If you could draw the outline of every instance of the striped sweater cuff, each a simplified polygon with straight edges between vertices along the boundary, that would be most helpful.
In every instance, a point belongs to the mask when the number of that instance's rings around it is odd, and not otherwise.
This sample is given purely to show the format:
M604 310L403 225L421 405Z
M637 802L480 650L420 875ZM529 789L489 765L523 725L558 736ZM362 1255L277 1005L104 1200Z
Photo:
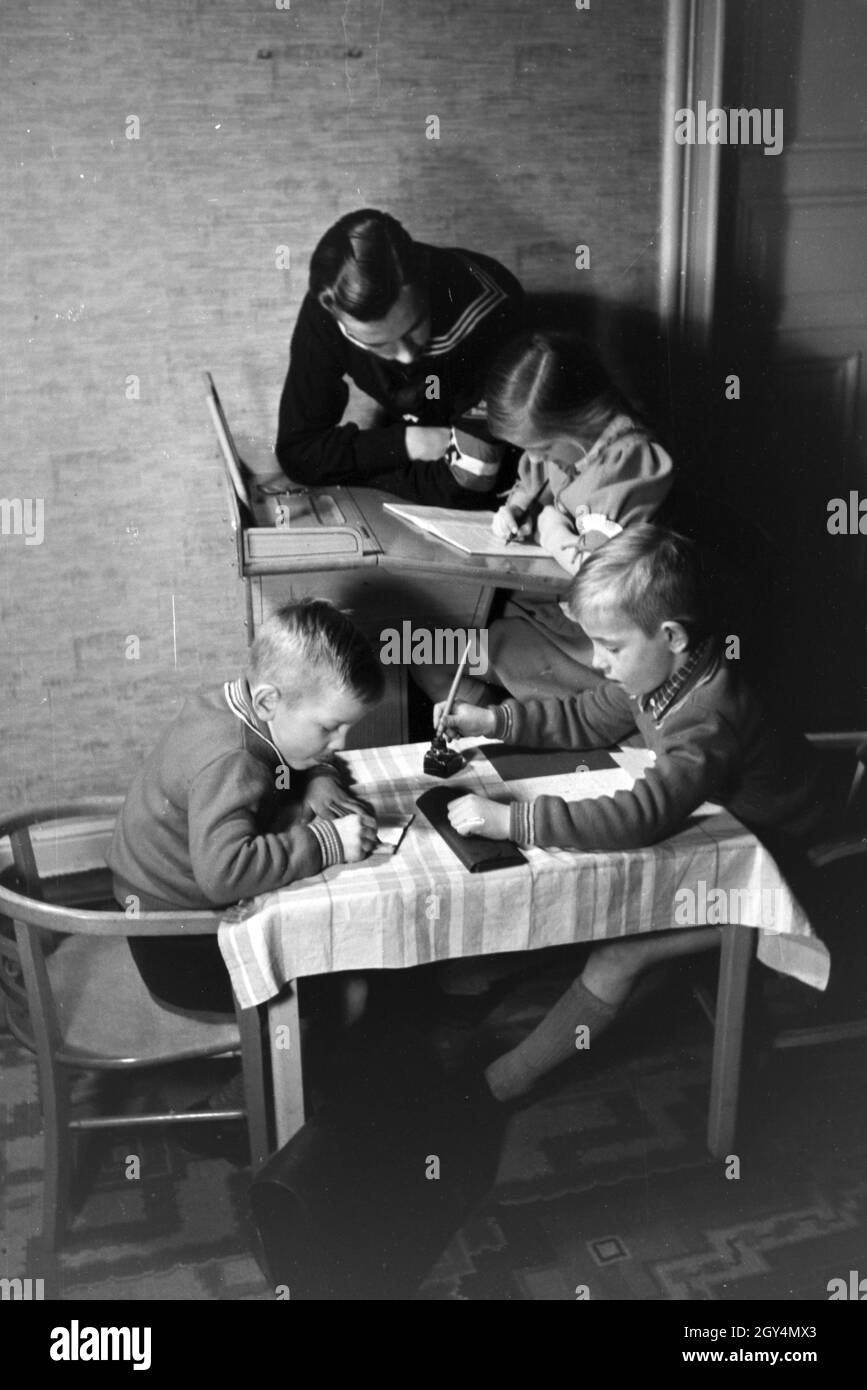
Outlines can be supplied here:
M513 842L520 845L531 846L535 844L534 812L535 803L512 802L510 808L510 837Z
M506 704L491 707L495 722L492 736L507 742L512 730L512 713L510 707Z
M320 817L315 817L307 826L313 833L319 846L322 857L322 868L326 869L336 864L344 862L342 842L333 822Z

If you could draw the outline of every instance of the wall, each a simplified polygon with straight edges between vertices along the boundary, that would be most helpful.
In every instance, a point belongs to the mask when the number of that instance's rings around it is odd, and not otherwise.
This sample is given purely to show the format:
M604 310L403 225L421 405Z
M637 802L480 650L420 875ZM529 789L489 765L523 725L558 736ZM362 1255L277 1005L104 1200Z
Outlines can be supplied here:
M664 6L640 0L608 0L581 12L565 0L398 0L292 0L285 10L261 0L55 0L37 5L10 0L0 12L0 42L5 53L0 178L6 239L2 282L3 496L44 502L44 539L0 534L0 619L3 631L0 772L5 805L123 788L134 766L189 687L234 673L244 648L242 586L234 574L221 477L202 397L200 369L212 369L235 432L271 442L292 324L304 290L308 255L327 224L356 205L388 207L421 239L476 247L504 260L532 290L555 295L583 290L645 309L654 305L657 268L659 117ZM591 270L574 269L574 246L591 247ZM425 139L426 116L440 117L440 140ZM276 247L290 247L290 269L277 269Z

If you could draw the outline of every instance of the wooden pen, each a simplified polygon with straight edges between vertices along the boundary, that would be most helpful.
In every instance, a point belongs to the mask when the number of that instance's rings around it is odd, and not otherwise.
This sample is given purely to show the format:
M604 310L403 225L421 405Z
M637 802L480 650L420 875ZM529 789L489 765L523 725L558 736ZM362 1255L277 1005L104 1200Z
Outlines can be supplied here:
M459 685L465 673L469 659L470 647L470 642L468 638L464 653L455 675L443 710L437 723L435 737L441 737L444 723L451 713Z

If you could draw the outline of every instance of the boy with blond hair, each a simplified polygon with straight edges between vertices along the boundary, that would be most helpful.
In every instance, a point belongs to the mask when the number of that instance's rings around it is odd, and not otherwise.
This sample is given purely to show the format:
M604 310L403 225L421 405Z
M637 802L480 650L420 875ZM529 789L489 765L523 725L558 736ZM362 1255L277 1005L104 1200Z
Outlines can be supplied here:
M281 608L267 619L252 646L243 676L191 696L137 772L120 813L108 859L118 902L146 911L219 908L319 873L333 864L363 860L376 843L376 822L368 807L357 799L332 756L344 747L348 731L381 698L385 681L377 655L349 619L324 600L309 600ZM145 984L161 1002L186 1010L226 1012L234 1008L229 980L215 937L170 938L130 938L130 946Z
M677 832L704 801L719 803L768 842L784 864L793 864L824 815L823 796L809 745L762 704L715 639L697 553L690 541L649 523L638 523L592 554L571 586L563 608L593 642L593 665L604 675L603 684L570 698L505 702L488 710L460 702L444 724L453 734L494 736L517 746L581 749L609 747L638 731L656 758L630 791L572 802L550 796L503 804L473 794L452 802L448 812L456 830L541 847L588 851L627 850L653 844ZM639 974L649 966L713 946L720 939L715 927L699 927L617 941L593 950L581 975L529 1036L485 1070L486 1086L497 1100L510 1101L528 1092L540 1076L575 1053L576 1027L586 1024L593 1039L616 1018Z

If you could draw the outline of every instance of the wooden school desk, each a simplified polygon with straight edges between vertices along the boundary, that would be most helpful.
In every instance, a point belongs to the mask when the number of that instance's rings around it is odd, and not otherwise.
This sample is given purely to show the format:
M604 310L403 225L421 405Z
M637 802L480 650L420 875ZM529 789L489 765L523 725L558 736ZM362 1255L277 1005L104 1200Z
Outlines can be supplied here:
M288 525L255 528L229 483L230 519L238 573L246 582L248 638L252 641L268 614L281 605L307 595L325 598L352 612L353 619L378 651L382 644L381 633L408 620L418 629L484 629L497 588L558 595L567 589L571 577L551 559L520 559L520 546L515 545L515 559L473 557L425 533L384 510L385 501L400 501L377 489L332 487L309 489L296 488L282 475L258 475L253 483L288 488ZM403 742L409 736L406 695L408 674L406 666L386 666L386 693L380 705L351 731L348 747L368 747ZM310 520L309 500L331 499L346 519L346 527L333 529Z
M676 893L689 888L701 903L715 888L741 892L736 925L722 927L707 1144L714 1156L729 1154L734 1136L746 986L752 951L769 966L823 989L828 978L829 960L769 852L727 812L702 808L679 834L655 846L630 852L584 853L527 849L525 866L471 875L419 812L393 857L378 851L363 864L336 866L317 876L231 909L219 928L220 947L241 1007L267 1004L278 1147L304 1124L303 1073L295 980L336 971L410 967L435 961L609 939L675 928ZM418 793L441 782L421 773L424 744L353 751L345 755L359 790L380 813L413 811ZM603 795L631 785L651 757L644 748L572 753L581 792L546 779L553 794ZM530 783L501 778L492 740L462 740L472 759L448 784L501 799L539 794Z

